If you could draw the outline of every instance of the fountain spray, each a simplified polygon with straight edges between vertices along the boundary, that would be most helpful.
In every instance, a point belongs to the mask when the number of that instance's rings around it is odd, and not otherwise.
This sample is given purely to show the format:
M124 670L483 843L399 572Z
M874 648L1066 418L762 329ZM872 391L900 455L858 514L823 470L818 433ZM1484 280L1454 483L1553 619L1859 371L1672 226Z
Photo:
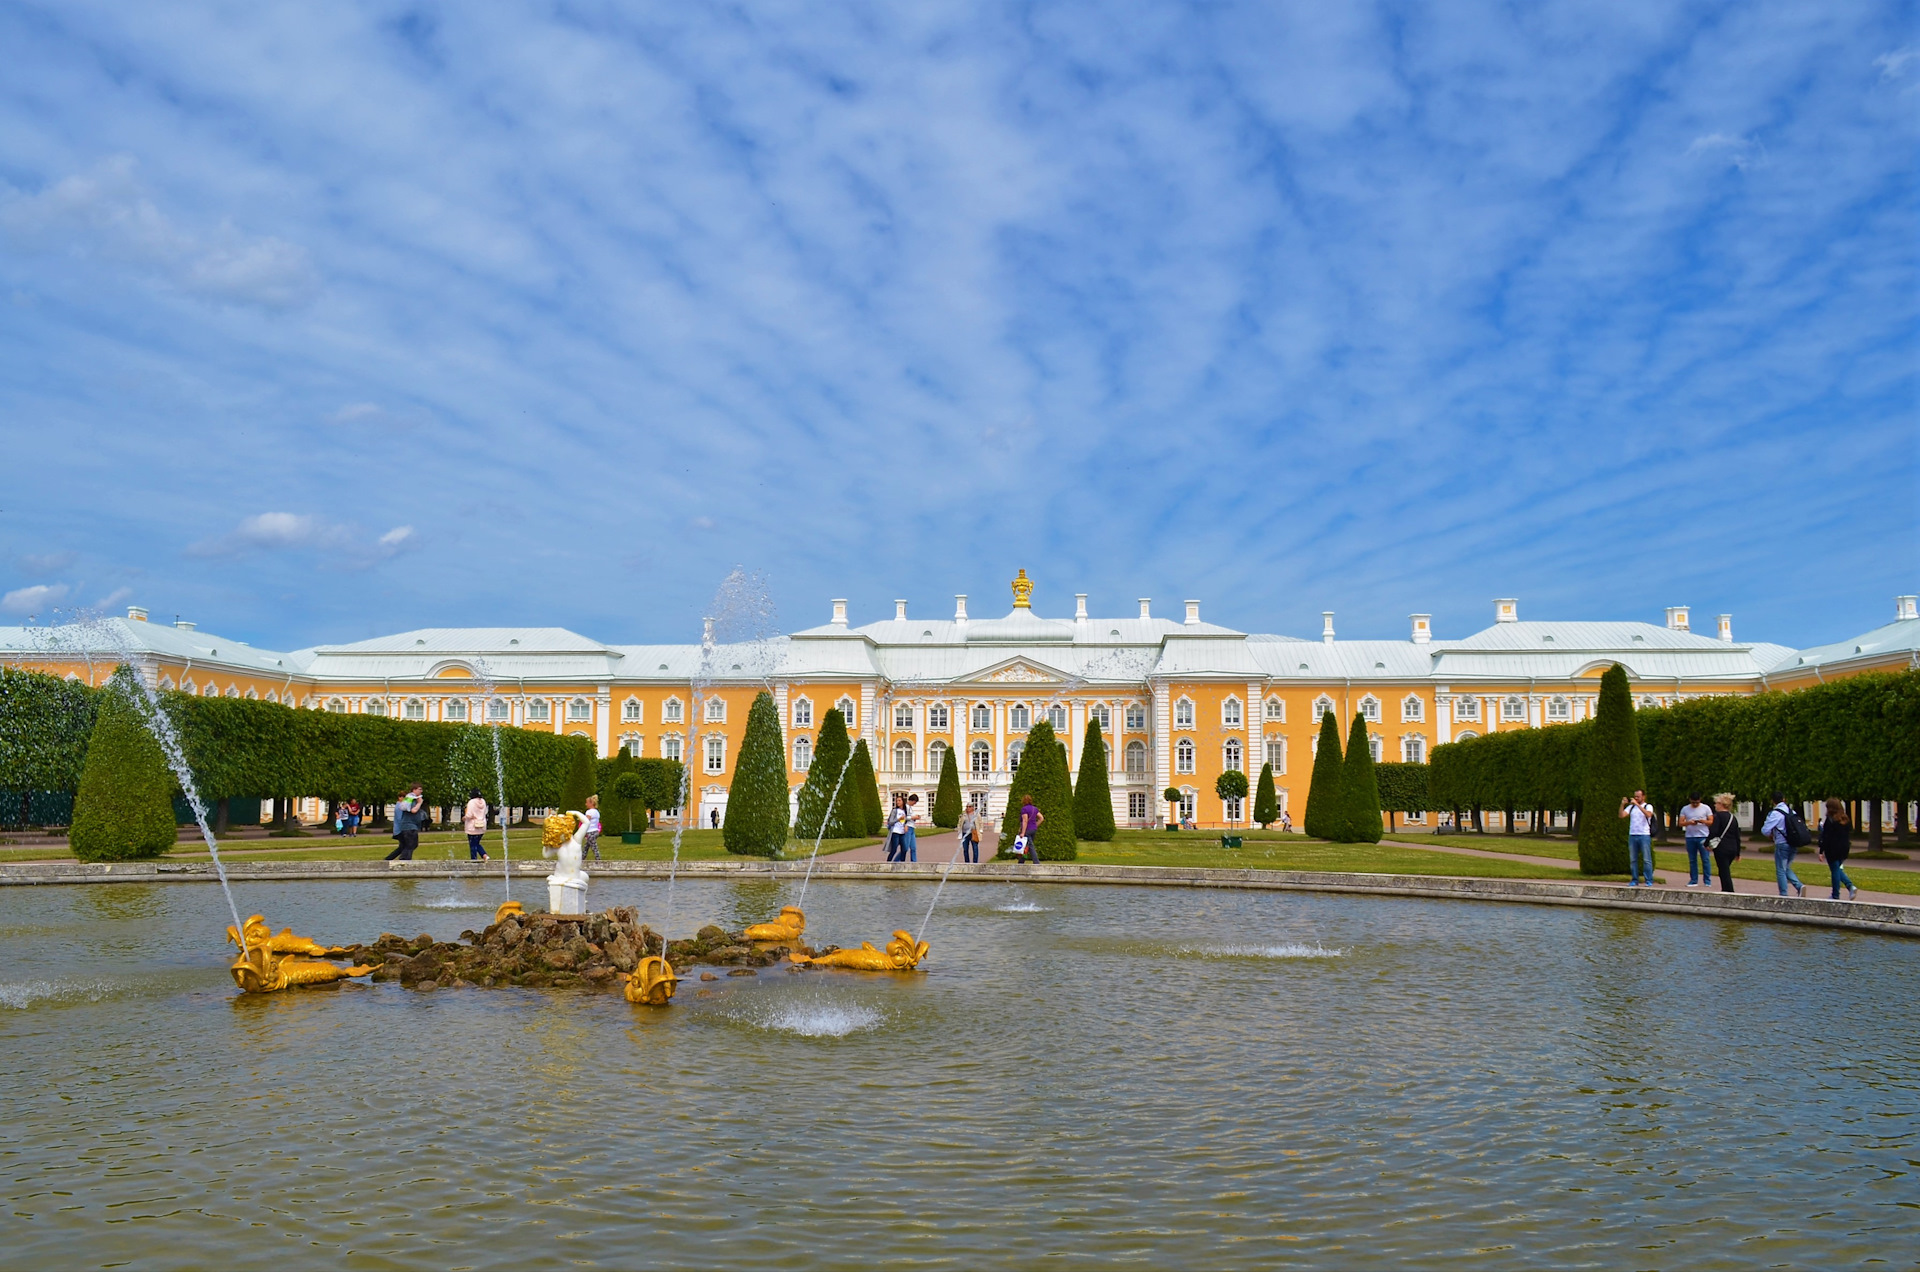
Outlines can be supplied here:
M504 899L511 900L511 878L509 832L510 814L506 801L506 791L499 729L501 724L492 720L491 703L497 692L497 687L490 674L490 669L484 659L473 659L472 670L482 686L488 706L487 712L496 780L502 839L502 860Z

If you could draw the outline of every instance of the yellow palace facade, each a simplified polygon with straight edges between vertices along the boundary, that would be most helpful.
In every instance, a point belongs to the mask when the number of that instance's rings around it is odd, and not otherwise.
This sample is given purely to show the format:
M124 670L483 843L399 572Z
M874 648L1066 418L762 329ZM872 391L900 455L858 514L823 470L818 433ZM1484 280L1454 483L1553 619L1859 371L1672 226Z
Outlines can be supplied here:
M1044 618L1030 606L1032 585L1022 570L1005 616L972 618L964 595L945 619L912 618L903 599L889 618L855 627L838 599L826 624L751 644L608 645L560 628L429 629L280 653L200 632L193 624L154 625L140 608L91 628L0 628L0 658L11 664L100 683L123 660L155 685L197 694L250 697L311 709L490 724L589 736L602 756L627 749L688 762L700 824L724 815L730 778L754 695L769 689L780 712L792 789L805 782L820 721L835 706L869 745L883 789L920 793L928 808L946 753L955 752L964 790L998 814L1031 727L1046 718L1065 742L1076 780L1089 721L1100 721L1117 821L1144 826L1165 815L1161 791L1179 789L1182 813L1203 826L1245 825L1251 802L1221 800L1215 778L1230 768L1254 776L1270 762L1282 807L1301 818L1321 712L1365 716L1378 760L1424 763L1434 746L1477 734L1574 722L1592 713L1601 672L1616 662L1628 669L1640 703L1793 688L1859 672L1920 667L1920 620L1913 595L1896 598L1893 622L1856 637L1805 650L1734 640L1730 616L1719 615L1711 634L1694 632L1687 607L1668 608L1662 621L1522 621L1517 600L1496 600L1490 626L1458 640L1438 638L1427 614L1411 615L1405 640L1339 640L1330 612L1317 639L1244 632L1202 620L1200 601L1186 601L1177 617L1156 616L1144 597L1126 618L1094 617L1080 594L1070 617Z

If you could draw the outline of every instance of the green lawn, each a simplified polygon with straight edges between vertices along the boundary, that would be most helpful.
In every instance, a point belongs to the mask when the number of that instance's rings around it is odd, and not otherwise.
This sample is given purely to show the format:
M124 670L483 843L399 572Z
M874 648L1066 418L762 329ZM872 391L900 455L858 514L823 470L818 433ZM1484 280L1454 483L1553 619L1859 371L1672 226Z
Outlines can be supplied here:
M1517 835L1492 834L1486 835L1456 835L1433 837L1432 842L1474 849L1578 861L1577 845L1570 839L1546 839ZM1859 889L1897 894L1920 895L1920 872L1875 868L1849 862L1847 872ZM1770 848L1750 843L1744 846L1744 854L1731 869L1735 878L1774 883L1775 873ZM1812 896L1818 886L1823 893L1830 888L1827 866L1809 851L1803 851L1795 860L1794 869ZM1683 883L1689 867L1685 848L1670 851L1655 847L1655 870L1678 873Z
M392 851L396 843L388 834L364 831L358 837L340 837L324 834L293 838L229 840L220 846L223 861L277 860L294 861L329 860L378 860ZM616 861L666 861L672 857L672 831L647 831L640 846L622 844L617 834L601 836L601 858ZM423 833L414 860L467 860L468 849L465 834L438 831ZM740 859L725 851L720 830L687 830L682 837L681 860ZM511 835L512 858L521 861L540 857L540 835L537 827L515 827ZM0 848L0 860L72 860L64 845L57 848ZM200 842L183 839L165 858L171 860L207 860L208 854ZM822 842L820 850L822 857L878 841L866 837ZM483 847L499 862L501 833L496 829L483 836ZM812 849L812 843L788 842L785 858L804 858Z
M1240 849L1220 848L1218 833L1190 832L1121 831L1110 843L1079 842L1078 861L1099 864L1272 869L1433 876L1570 879L1580 877L1577 871L1495 858L1476 858L1391 845L1339 844L1276 832L1247 831Z

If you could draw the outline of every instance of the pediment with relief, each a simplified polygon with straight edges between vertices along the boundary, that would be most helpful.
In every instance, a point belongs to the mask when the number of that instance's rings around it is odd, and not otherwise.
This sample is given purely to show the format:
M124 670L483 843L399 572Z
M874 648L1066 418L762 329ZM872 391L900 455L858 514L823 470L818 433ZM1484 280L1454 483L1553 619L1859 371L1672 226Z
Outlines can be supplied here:
M983 681L991 683L1055 683L1063 679L1056 673L1041 669L1023 662L1016 662L996 669L981 677Z

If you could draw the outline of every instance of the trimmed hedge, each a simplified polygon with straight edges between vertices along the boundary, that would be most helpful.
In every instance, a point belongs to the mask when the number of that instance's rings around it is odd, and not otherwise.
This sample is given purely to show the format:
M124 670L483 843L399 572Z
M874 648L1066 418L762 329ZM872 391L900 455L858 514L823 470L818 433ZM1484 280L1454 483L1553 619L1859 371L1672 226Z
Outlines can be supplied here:
M177 840L172 793L176 784L161 747L146 727L144 702L135 699L144 692L133 684L132 672L122 667L101 696L81 775L68 846L78 860L93 862L155 857L171 849Z
M1314 759L1303 828L1309 836L1334 841L1344 841L1346 834L1342 752L1337 724L1331 710L1323 713Z
M1077 856L1073 792L1067 768L1065 746L1057 740L1050 721L1043 720L1035 724L1027 735L1021 762L1009 789L1000 838L1000 854L1009 855L1020 828L1020 811L1026 795L1031 794L1044 820L1036 837L1035 856L1042 860L1074 860Z
M880 835L886 826L882 801L878 792L876 776L866 739L862 738L855 746L846 781L848 789L843 790L841 799L848 802L848 837Z
M776 857L786 840L789 823L789 788L787 784L785 750L778 713L772 694L764 690L757 694L749 710L747 725L730 787L722 843L731 854Z
M1264 829L1280 819L1273 772L1271 763L1264 763L1260 773L1254 799L1253 821Z
M1106 843L1114 838L1117 830L1113 812L1107 765L1107 751L1098 719L1090 716L1085 734L1078 779L1074 789L1074 819L1077 838Z
M1356 713L1353 719L1341 773L1341 802L1344 809L1344 842L1378 843L1383 835L1380 797L1376 782L1370 744L1364 716Z
M945 751L937 789L932 805L931 818L933 825L942 828L953 828L958 826L962 811L962 798L956 756L956 748L948 747Z
M814 750L807 777L798 796L795 830L801 840L812 841L821 837L831 801L832 823L824 827L826 838L848 838L861 834L865 815L851 812L861 806L858 797L852 795L851 770L842 780L842 771L849 766L852 749L843 714L835 707L825 712L814 740ZM838 800L833 797L837 784L840 789Z

